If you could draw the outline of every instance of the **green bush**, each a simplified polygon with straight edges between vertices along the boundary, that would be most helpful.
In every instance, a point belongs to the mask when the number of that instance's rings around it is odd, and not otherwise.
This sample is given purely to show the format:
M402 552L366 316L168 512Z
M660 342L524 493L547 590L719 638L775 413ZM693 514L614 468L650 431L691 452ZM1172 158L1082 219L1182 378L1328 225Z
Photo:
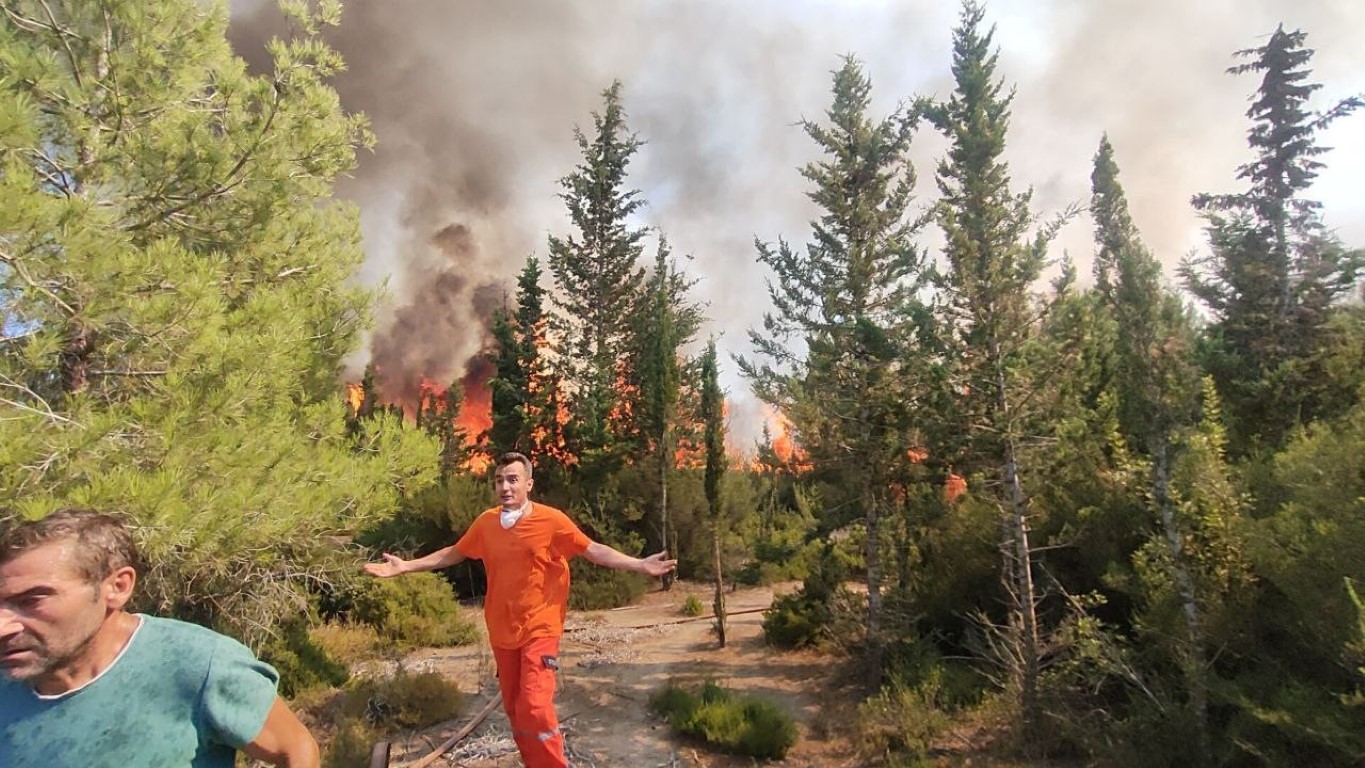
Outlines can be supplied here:
M857 724L858 748L866 760L889 759L899 756L907 756L915 759L926 758L934 739L950 727L952 720L943 703L942 676L940 670L934 669L919 683L912 685L897 682L883 687L879 693L859 706Z
M450 585L434 573L416 573L393 579L367 579L358 583L351 598L351 618L374 627L380 636L401 648L422 647L449 647L476 642L479 636L476 624L463 616Z
M701 615L703 611L703 605L700 599L695 595L689 595L681 606L681 614L688 617L696 617Z
M813 568L797 592L775 599L765 615L763 624L765 641L774 647L790 649L820 645L827 637L834 619L834 605L843 588L842 584L849 570L847 559L834 544L826 543L822 547Z
M650 708L668 721L672 729L678 734L700 739L710 746L730 753L765 759L782 759L796 741L796 728L792 716L770 701L736 695L708 680L696 695L672 683L651 697Z
M347 665L311 637L305 619L297 619L283 626L276 637L268 641L260 650L260 656L277 670L280 675L279 690L286 697L292 697L309 690L343 685L350 677Z
M343 721L348 718L361 718L381 730L422 728L456 718L464 709L464 695L453 682L436 672L409 672L400 669L390 678L357 678L346 687L341 705Z
M807 599L800 592L776 598L764 614L763 627L765 642L775 648L790 649L817 646L823 638L823 631L830 619L829 609L825 606Z
M575 610L602 610L633 604L644 594L648 580L641 575L599 567L576 557L571 563L571 575L572 583L568 605Z

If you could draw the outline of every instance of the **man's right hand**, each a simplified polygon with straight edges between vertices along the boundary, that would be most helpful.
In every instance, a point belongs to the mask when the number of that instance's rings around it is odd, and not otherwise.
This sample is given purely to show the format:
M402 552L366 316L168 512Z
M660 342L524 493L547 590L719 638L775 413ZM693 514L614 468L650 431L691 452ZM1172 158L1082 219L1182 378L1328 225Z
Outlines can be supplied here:
M366 563L362 569L369 575L381 578L388 578L400 575L409 571L408 561L388 553L382 553L383 563Z

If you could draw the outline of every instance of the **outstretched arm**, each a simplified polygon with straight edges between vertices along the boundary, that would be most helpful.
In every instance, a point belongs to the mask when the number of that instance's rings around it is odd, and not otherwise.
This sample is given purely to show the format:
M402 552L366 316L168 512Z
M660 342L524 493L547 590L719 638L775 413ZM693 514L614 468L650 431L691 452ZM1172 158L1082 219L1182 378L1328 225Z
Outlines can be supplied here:
M389 553L382 553L383 563L368 563L363 567L366 573L381 578L387 578L412 572L438 570L453 566L465 560L465 556L458 551L455 545L450 545L423 557L411 560L405 560Z
M656 577L673 571L676 567L677 561L664 559L667 553L662 551L644 558L632 557L601 543L593 542L583 553L584 557L595 564L604 567L635 572Z

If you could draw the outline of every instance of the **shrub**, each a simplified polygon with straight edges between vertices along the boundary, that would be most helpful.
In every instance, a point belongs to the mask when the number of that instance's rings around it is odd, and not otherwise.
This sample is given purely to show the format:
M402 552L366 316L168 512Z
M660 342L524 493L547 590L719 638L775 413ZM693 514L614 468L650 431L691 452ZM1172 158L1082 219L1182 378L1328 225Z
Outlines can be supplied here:
M373 627L367 624L328 622L310 629L309 634L311 641L333 658L348 665L373 659L381 655L388 646Z
M943 689L941 671L936 668L917 684L912 685L896 682L883 687L879 693L859 706L857 724L859 749L867 759L889 759L899 756L907 756L917 759L927 756L934 739L951 725L951 718L942 703Z
M356 768L367 765L373 744L379 739L379 732L363 717L347 717L341 721L325 749L323 763L324 768Z
M834 602L843 589L842 584L849 567L835 545L825 544L813 569L797 592L777 598L765 614L763 624L765 640L771 646L790 649L820 645L825 640L834 619Z
M572 586L570 591L569 606L576 610L603 610L632 604L644 594L648 580L637 574L598 567L579 558L575 558L571 563Z
M394 728L416 729L436 724L458 717L464 706L464 696L454 683L436 672L409 672L400 669L390 678L356 678L346 688L341 705L341 713L344 718L360 718L382 730Z
M260 656L275 668L280 676L279 690L283 696L292 697L312 689L343 685L349 678L349 671L345 663L332 655L327 648L317 642L310 636L305 619L297 619L283 626L278 634L261 648Z
M696 617L701 615L703 611L703 605L700 599L695 595L689 595L681 606L681 614L688 617Z
M730 753L765 759L782 759L796 740L796 728L792 716L770 701L736 695L708 680L696 694L671 683L650 699L650 708L666 719L676 733L702 740L710 746Z
M776 598L764 614L763 627L765 643L778 648L793 649L818 645L823 636L823 630L830 620L828 607L806 599L800 592Z
M396 579L368 579L358 583L352 596L351 618L374 627L381 637L401 648L420 647L444 647L468 644L478 640L478 630L474 623L461 615L461 609L448 583L434 573L406 574Z

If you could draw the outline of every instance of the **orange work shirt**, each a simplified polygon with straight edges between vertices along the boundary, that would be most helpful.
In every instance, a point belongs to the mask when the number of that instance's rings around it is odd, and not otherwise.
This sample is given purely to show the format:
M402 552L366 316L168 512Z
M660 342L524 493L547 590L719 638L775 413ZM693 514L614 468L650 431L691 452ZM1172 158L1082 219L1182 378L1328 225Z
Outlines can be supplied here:
M570 584L569 559L584 552L592 542L561 510L534 503L511 528L502 528L499 508L490 509L479 515L456 544L457 551L466 557L484 561L488 588L484 603L484 614L491 646L505 649L520 648L532 639L561 636L563 630Z

